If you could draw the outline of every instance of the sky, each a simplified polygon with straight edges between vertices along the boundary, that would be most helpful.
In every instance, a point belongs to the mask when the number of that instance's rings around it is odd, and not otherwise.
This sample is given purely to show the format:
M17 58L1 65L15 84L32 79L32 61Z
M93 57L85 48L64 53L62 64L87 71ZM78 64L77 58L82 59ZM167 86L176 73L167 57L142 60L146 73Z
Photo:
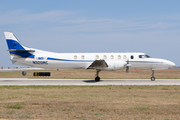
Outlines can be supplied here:
M168 59L176 64L176 66L180 66L180 17L180 0L129 0L52 0L32 0L28 1L22 0L1 0L0 5L0 52L1 56L0 63L0 67L16 67L19 65L12 65L5 38L3 33L11 31L20 40L23 45L34 48L61 53L74 53L79 52L83 53L106 52L143 52L154 58Z

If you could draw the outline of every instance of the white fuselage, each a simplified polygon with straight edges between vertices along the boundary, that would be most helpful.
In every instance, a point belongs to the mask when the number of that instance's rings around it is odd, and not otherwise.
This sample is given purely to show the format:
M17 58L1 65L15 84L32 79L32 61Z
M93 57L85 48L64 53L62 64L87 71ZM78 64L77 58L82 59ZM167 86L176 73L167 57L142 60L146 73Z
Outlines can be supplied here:
M12 60L14 64L20 64L30 66L43 68L60 69L76 69L80 68L82 69L86 69L96 60L104 60L107 64L109 66L100 70L117 70L126 68L127 64L127 61L129 61L129 65L131 69L149 69L156 70L163 69L167 69L176 65L172 62L167 60L154 58L151 58L144 53L57 53L44 51L36 49L32 49L36 51L34 52L33 52L31 57L26 58L20 57L13 55L11 55L11 60Z

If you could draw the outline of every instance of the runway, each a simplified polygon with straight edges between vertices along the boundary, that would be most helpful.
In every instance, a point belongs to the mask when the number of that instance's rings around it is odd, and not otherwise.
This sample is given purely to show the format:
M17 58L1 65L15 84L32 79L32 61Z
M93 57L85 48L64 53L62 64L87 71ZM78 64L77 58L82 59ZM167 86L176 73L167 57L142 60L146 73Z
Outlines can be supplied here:
M152 81L149 79L102 79L101 81L97 82L93 81L95 80L85 79L37 79L19 78L0 78L0 86L5 85L21 85L19 86L26 85L78 85L87 86L105 85L180 85L180 79L156 79L156 81Z

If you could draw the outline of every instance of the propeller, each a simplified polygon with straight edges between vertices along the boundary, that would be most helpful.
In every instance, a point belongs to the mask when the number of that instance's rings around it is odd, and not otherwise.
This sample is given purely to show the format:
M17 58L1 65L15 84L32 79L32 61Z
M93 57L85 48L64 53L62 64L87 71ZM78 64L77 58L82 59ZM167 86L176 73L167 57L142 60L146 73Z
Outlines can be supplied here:
M129 57L127 60L126 69L126 73L129 73L129 67L132 65L130 64L129 63Z
M126 73L129 73L129 65L128 67L129 63L129 59L127 59L126 69Z

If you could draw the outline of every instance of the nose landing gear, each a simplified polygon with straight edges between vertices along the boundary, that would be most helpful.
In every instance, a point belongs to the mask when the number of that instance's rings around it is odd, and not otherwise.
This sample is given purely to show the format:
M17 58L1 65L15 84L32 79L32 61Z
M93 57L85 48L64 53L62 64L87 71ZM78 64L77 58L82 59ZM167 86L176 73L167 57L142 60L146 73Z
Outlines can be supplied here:
M154 72L154 70L152 70L152 74L151 81L155 81Z
M95 79L95 81L100 81L99 72L102 70L97 70L96 76L97 76Z

